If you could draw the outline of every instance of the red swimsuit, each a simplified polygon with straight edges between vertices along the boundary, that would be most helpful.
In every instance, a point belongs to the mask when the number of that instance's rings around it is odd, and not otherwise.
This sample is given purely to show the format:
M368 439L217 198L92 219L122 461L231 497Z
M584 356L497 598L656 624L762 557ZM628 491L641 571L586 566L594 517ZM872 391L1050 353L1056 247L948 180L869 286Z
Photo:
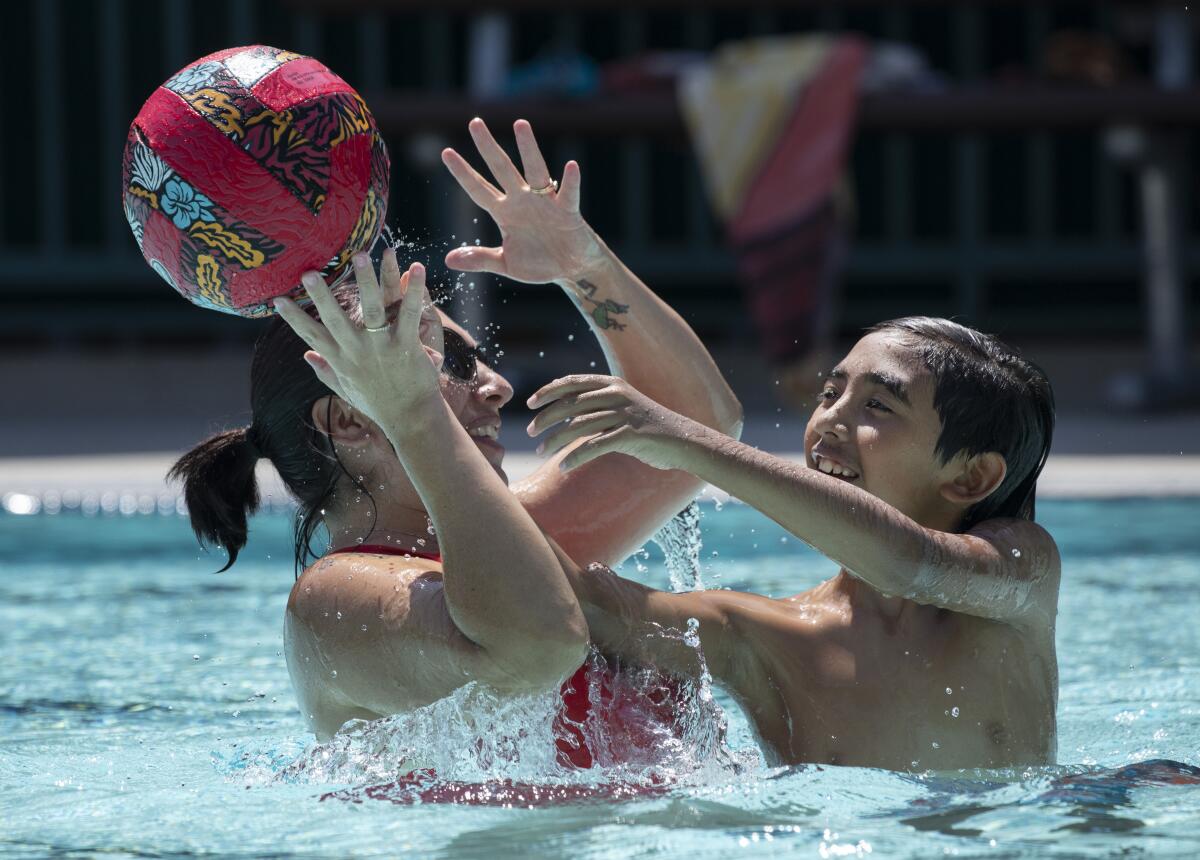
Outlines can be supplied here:
M658 735L654 728L673 727L683 691L673 679L663 676L648 689L631 689L628 684L617 685L615 671L607 666L602 668L584 663L561 687L563 706L556 720L555 731L559 763L564 766L585 769L593 767L598 756L603 764L617 764L634 756L637 751L652 751ZM410 551L387 545L365 544L335 549L329 554L354 553L397 555L441 561L441 554ZM604 751L589 749L583 727L596 708L603 715L605 732L610 741ZM593 701L593 691L599 701Z

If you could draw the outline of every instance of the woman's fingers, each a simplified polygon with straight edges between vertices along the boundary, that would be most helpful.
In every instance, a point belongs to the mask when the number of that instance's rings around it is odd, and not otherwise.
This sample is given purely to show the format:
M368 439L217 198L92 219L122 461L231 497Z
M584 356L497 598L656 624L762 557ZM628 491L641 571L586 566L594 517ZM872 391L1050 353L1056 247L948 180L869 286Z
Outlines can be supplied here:
M531 189L542 189L551 184L551 177L545 161L540 151L529 122L523 119L519 119L513 125L516 142L522 163L525 180Z
M508 194L521 190L526 183L508 156L496 141L482 119L476 118L469 123L469 131L478 149L501 188Z
M606 431L625 423L624 412L617 410L602 410L575 418L567 425L551 434L537 446L537 453L553 454L577 439Z
M504 258L503 249L499 247L484 247L470 246L454 249L448 253L445 259L446 265L453 270L467 272L487 272L504 275L507 271Z
M527 403L528 408L539 408L546 405L563 396L602 388L617 382L618 378L612 376L597 374L573 374L552 381L541 388L528 398Z
M402 281L403 277L394 249L388 247L384 252L380 268L380 276L382 284L383 298L385 309L398 302L402 299L403 293Z
M412 263L409 268L407 286L399 312L397 331L402 343L419 343L420 326L427 294L425 287L425 269L421 263Z
M317 309L321 321L332 337L339 343L348 343L354 336L354 327L322 278L315 272L308 272L303 275L301 280L307 294Z
M560 203L568 212L577 214L580 209L580 195L581 177L579 165L576 161L572 160L567 162L563 172L563 177L556 197Z
M536 436L563 420L601 409L607 409L627 404L627 399L618 392L602 389L577 395L569 395L561 398L535 416L527 427L528 436Z
M350 399L346 396L334 371L325 358L315 351L310 350L305 353L303 357L313 370L318 379L339 397L349 403Z
M443 162L457 182L474 203L489 213L501 197L501 192L485 179L459 154L455 150L448 148L442 151Z
M364 329L376 330L387 327L387 314L382 290L370 258L366 253L360 252L353 255L353 262L356 282L359 293L360 308Z
M314 350L322 353L331 354L337 349L337 345L326 329L293 301L285 297L277 297L273 303L277 312L299 337Z

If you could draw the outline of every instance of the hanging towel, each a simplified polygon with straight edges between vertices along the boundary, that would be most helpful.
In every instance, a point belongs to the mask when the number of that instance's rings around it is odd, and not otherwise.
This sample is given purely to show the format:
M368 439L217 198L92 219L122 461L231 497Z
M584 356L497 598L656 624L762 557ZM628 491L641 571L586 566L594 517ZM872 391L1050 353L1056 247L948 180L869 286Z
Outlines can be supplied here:
M689 70L680 80L680 101L713 206L726 225L727 235L738 258L739 274L769 361L784 365L806 355L831 319L832 290L841 257L843 231L835 199L853 129L859 80L867 56L863 42L855 37L806 36L755 40L723 46L712 61Z

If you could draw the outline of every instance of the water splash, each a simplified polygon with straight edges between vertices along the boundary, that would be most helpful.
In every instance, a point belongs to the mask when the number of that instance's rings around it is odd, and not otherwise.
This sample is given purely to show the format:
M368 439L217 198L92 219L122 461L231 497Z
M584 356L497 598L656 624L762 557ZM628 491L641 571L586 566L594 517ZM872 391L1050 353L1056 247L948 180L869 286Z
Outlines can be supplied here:
M501 695L474 681L428 706L375 721L351 720L331 739L296 753L294 748L236 749L233 756L223 756L226 775L242 784L265 785L281 783L363 785L395 782L416 771L431 770L439 779L481 784L508 781L547 785L614 783L657 785L684 783L696 784L762 767L757 751L731 749L726 742L728 722L711 689L711 678L700 650L697 624L691 623L686 632L658 629L649 635L665 640L664 647L682 645L694 655L695 665L686 672L691 681L668 676L651 667L629 667L610 662L594 651L588 658L586 675L591 708L581 723L571 723L559 715L564 702L558 691L519 697ZM581 771L563 763L557 743L583 740L597 766Z
M652 536L652 540L662 548L668 572L671 590L677 592L704 590L700 558L702 547L700 528L701 509L698 503L693 501Z

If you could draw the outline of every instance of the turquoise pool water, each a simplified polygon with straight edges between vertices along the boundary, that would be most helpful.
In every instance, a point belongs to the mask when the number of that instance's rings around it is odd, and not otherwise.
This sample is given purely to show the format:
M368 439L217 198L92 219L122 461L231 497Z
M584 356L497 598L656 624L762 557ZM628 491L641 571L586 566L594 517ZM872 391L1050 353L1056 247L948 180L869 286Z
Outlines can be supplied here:
M319 800L325 792L380 782L413 734L422 744L455 743L458 730L443 711L352 740L342 747L312 750L295 706L280 648L281 614L292 579L286 515L263 515L253 525L251 545L232 572L216 575L214 558L198 554L185 520L171 511L87 516L76 511L0 518L0 857L314 856L722 857L782 853L816 856L1064 856L1116 854L1194 855L1200 840L1200 786L1097 778L1096 773L1157 758L1200 765L1200 500L1043 503L1040 518L1061 542L1065 567L1058 640L1061 674L1059 767L1031 771L909 775L850 768L767 769L757 761L744 719L719 693L730 727L719 764L682 762L683 783L656 795L567 800L526 808ZM705 582L781 595L803 589L829 573L829 564L745 506L708 507L703 519ZM625 572L662 585L668 575L656 545L625 565ZM532 757L471 764L472 769L494 767L496 776L529 776Z

